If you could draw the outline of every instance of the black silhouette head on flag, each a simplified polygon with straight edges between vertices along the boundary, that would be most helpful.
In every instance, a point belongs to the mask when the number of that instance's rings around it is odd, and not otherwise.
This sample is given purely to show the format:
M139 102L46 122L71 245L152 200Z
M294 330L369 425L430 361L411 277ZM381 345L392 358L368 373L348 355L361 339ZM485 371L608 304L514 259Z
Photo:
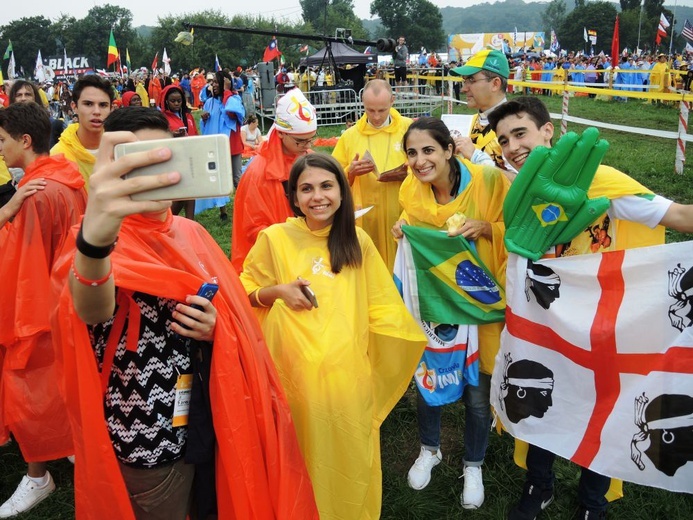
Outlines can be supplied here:
M501 386L501 396L503 407L509 420L516 423L531 416L542 418L546 412L552 405L552 394L554 385L553 372L539 362L524 359L513 362L510 354L506 354L505 358L506 362L505 374Z
M659 395L650 401L644 394L635 398L635 423L640 431L634 435L631 444L631 458L642 472L645 468L645 464L642 458L642 454L637 445L642 442L649 441L649 446L643 451L647 457L658 470L669 476L674 476L678 469L693 459L693 397L687 395L669 394Z
M668 271L669 279L669 295L675 299L674 303L669 306L669 318L672 326L682 331L693 323L693 270L684 268L679 264L673 269Z
M525 281L525 293L528 303L531 299L530 292L534 295L536 301L543 309L548 309L555 300L560 297L560 277L550 268L532 261L528 259Z

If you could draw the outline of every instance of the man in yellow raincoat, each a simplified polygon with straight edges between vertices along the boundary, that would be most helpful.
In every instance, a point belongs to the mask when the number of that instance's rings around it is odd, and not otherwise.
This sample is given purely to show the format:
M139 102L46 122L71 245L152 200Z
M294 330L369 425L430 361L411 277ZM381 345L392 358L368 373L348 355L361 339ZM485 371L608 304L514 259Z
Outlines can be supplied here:
M406 158L401 145L402 138L411 123L411 119L403 116L393 107L394 97L389 83L380 79L368 81L363 92L363 99L365 114L341 136L333 152L333 156L341 164L348 176L357 209L375 206L357 221L370 236L388 268L392 272L396 250L396 244L390 234L391 227L398 219L401 210L398 200L400 186L406 175ZM400 173L383 175L382 173L404 165Z

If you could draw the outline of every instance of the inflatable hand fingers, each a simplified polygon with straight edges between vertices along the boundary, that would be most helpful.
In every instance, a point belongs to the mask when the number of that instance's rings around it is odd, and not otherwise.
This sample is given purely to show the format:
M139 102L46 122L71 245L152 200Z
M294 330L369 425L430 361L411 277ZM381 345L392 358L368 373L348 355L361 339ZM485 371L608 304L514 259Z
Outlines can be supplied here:
M505 243L508 250L534 260L539 259L551 246L570 241L608 209L609 201L605 198L591 200L587 198L587 192L599 165L608 147L608 142L599 139L598 129L589 128L580 136L574 133L565 134L552 149L537 147L531 153L508 192L504 206L504 218L506 225Z

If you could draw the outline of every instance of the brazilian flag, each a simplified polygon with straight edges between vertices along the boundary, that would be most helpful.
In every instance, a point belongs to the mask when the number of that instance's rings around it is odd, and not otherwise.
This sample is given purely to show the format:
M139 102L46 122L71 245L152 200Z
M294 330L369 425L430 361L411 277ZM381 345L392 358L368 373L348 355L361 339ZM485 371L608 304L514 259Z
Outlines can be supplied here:
M436 323L453 324L483 324L503 321L506 307L505 293L478 256L473 246L463 236L449 237L444 233L437 230L411 226L403 226L402 230L407 244L400 244L401 253L406 256L400 264L400 272L395 273L401 283L407 283L418 304L419 315L422 320Z

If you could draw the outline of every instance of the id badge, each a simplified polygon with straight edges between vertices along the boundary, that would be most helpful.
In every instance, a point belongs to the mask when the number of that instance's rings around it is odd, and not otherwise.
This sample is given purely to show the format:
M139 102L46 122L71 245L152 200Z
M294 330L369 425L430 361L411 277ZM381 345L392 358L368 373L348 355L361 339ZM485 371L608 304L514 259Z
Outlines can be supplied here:
M175 399L172 426L177 427L188 425L188 416L190 404L193 376L192 374L182 374L178 376L175 388Z

